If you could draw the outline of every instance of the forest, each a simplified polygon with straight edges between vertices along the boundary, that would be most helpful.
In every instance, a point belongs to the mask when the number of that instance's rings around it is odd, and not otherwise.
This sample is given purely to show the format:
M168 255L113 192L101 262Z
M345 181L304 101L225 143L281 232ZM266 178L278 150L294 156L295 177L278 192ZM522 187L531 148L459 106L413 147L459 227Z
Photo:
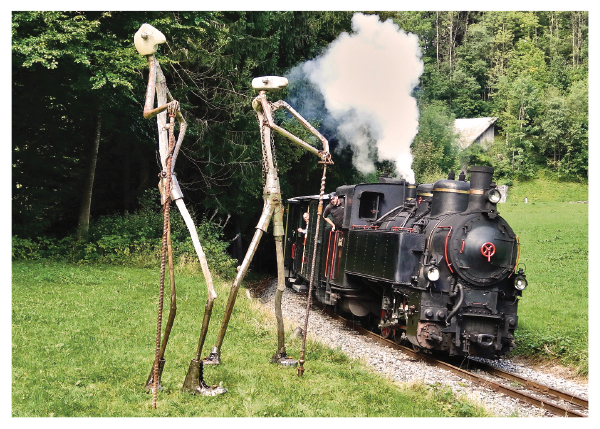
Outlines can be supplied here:
M12 218L13 256L31 258L68 249L75 261L109 255L127 256L161 234L156 124L142 117L148 74L147 60L136 52L132 37L143 23L150 23L164 34L167 40L156 53L173 96L179 101L189 127L176 170L187 203L199 221L204 235L220 238L226 244L206 252L214 258L235 240L241 248L243 237L252 232L262 208L262 170L260 136L251 103L256 94L250 83L254 77L269 75L288 76L290 87L277 94L307 116L309 110L295 91L305 83L293 79L295 68L324 54L341 35L353 33L353 11L284 11L86 12L12 12ZM417 184L436 180L466 165L493 165L498 184L509 184L543 175L557 181L588 182L588 13L584 11L429 11L389 12L359 12L416 37L422 70L411 93L418 109L418 129L410 144L412 167ZM342 137L333 133L319 115L306 117L330 141L334 164L327 177L327 193L344 184L377 180L379 174L397 175L396 166L372 149L367 154L375 167L369 173L355 167L356 148L342 144ZM321 172L314 156L277 137L275 141L283 198L319 193ZM475 145L459 151L453 124L456 118L497 117L495 142L487 146ZM276 120L306 138L302 128L282 114Z

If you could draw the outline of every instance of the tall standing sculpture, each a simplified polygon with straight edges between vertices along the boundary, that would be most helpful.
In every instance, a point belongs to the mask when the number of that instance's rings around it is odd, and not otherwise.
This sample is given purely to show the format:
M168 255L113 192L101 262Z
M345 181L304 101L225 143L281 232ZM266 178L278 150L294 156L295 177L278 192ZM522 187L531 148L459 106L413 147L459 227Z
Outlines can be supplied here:
M217 296L214 290L211 276L203 249L200 243L194 223L183 201L183 195L178 184L174 170L176 159L186 131L186 123L180 110L178 101L174 100L167 87L165 77L157 60L154 55L159 44L165 43L166 38L160 31L148 24L143 24L134 36L134 44L139 53L148 59L149 75L143 115L146 120L157 116L161 168L159 187L163 207L164 223L163 227L158 315L155 360L145 387L153 390L153 408L156 408L157 391L162 389L160 382L165 363L164 355L176 313L176 295L170 235L170 202L175 202L190 233L206 282L208 295L195 359L192 359L181 390L196 394L211 396L225 393L227 389L217 386L209 386L204 382L203 373L202 350L208 328L214 302ZM171 302L169 317L161 344L162 315L165 271L165 261L167 253L170 274ZM175 143L175 119L179 128L179 134ZM157 107L153 107L156 93ZM170 120L167 124L167 114Z
M279 90L287 86L288 82L287 78L276 76L266 76L253 79L252 85L259 93L252 103L253 108L257 115L261 138L263 157L263 169L266 174L266 179L264 189L264 207L253 238L233 284L231 288L223 320L216 342L208 357L204 359L204 364L220 364L220 351L235 302L239 288L257 248L263 233L267 231L269 223L273 218L273 234L275 239L277 262L278 280L275 298L275 312L277 321L278 339L278 345L277 350L271 359L271 363L276 363L283 366L296 366L298 362L286 354L283 318L281 308L282 295L285 288L283 246L282 240L284 235L283 218L284 208L282 202L271 130L274 130L302 148L320 157L319 163L324 164L319 206L322 211L322 201L324 192L326 168L328 164L333 164L329 151L328 141L287 103L282 100L272 103L267 100L267 93ZM280 108L284 108L296 118L304 127L321 141L324 150L319 150L291 133L275 124L272 114ZM306 328L305 326L303 345L306 337ZM303 357L303 351L300 362L302 369ZM317 223L321 215L321 210L317 216Z

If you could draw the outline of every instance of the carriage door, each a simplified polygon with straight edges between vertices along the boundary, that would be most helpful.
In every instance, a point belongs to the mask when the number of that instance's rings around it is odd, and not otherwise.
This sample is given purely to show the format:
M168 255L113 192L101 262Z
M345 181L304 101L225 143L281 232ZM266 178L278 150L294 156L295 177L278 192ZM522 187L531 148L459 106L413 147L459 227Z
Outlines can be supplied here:
M340 230L333 231L329 231L327 244L327 249L325 265L325 277L329 280L333 280L337 279L339 272L340 259L342 254L344 233Z

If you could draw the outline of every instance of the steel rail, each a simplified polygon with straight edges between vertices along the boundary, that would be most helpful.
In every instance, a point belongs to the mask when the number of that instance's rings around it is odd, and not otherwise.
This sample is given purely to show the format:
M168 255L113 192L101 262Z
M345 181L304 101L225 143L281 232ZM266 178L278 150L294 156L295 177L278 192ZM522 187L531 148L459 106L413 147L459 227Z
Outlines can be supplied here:
M571 403L583 408L588 409L588 400L584 398L571 394L567 392L537 383L506 371L500 369L488 364L471 360L470 359L468 365L484 371L487 373L503 378L512 382L518 383L531 390L534 390L542 394L552 396Z
M408 347L403 346L382 337L333 312L316 301L315 303L322 311L329 316L361 334L381 344L402 352L412 357L423 361L434 366L447 370L463 378L474 382L480 385L550 412L556 415L567 417L587 417L587 415L573 409L562 406L515 389L489 380L453 365L415 351ZM506 378L510 377L510 381L517 381L531 389L539 391L545 394L557 396L566 401L587 409L587 400L534 382L492 367L495 374L501 377L500 373L508 374Z

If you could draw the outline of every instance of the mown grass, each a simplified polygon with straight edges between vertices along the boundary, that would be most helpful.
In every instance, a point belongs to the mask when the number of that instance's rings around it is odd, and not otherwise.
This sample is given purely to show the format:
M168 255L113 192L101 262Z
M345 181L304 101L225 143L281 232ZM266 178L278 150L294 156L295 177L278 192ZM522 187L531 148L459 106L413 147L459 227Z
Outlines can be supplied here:
M515 181L509 190L508 202L516 203L517 202L523 202L526 196L528 199L529 203L542 202L559 202L588 201L588 185L583 183L569 182L558 182L543 175L537 179L525 181Z
M295 369L278 367L268 362L276 347L276 324L271 315L246 296L241 288L222 351L223 364L205 369L205 381L210 384L222 383L229 391L220 397L198 397L180 392L190 361L195 355L206 294L202 274L183 270L177 273L177 317L166 355L166 365L162 379L165 390L158 397L157 410L151 410L151 395L142 388L151 369L154 353L159 273L157 269L145 269L104 265L76 265L42 260L13 262L12 274L12 416L17 417L77 416L97 417L198 416L221 417L243 416L247 417L460 416L485 416L485 412L481 407L455 397L447 387L426 385L398 386L372 371L361 362L313 341L308 341L304 377L298 377ZM204 352L205 356L214 343L227 298L229 285L218 281L215 285L218 295ZM299 339L288 339L288 354L298 357L301 344ZM168 314L168 294L166 294L163 327Z
M499 211L519 236L521 244L521 254L520 263L525 266L529 286L523 293L519 306L519 327L516 334L517 348L514 353L535 358L558 360L565 365L575 368L582 375L588 374L588 204L574 202L588 200L588 186L583 184L559 183L541 179L529 182L519 183L510 189L507 203L499 205ZM523 202L527 195L528 203Z

